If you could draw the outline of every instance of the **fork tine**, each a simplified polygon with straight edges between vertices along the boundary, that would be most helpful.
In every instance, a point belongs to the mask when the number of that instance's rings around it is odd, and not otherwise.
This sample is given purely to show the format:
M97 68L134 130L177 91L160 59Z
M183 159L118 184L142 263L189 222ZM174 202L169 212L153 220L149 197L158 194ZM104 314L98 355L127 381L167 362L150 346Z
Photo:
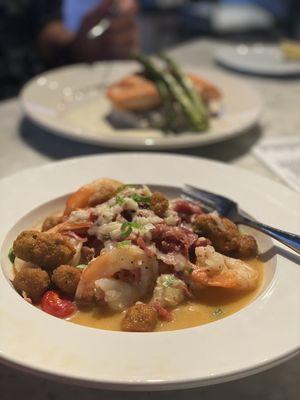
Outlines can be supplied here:
M190 185L185 185L186 187L185 192L196 197L198 196L198 199L203 201L205 199L210 202L214 204L215 209L217 210L220 215L226 216L230 215L232 216L238 214L238 207L237 203L223 196L219 195L194 187Z
M200 189L188 184L185 184L185 187L192 193L196 196L199 195L200 197L200 195L204 196L214 202L218 202L222 201L222 202L226 201L226 202L230 201L231 203L231 200L223 196L206 191L207 190Z

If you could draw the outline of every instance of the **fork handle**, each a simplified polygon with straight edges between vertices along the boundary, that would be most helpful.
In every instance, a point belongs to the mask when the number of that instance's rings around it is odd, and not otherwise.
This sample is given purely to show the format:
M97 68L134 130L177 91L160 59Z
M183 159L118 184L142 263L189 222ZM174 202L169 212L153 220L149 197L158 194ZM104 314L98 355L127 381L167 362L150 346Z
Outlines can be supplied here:
M262 223L248 219L244 217L237 221L238 224L243 224L249 226L258 230L268 235L289 247L299 254L300 254L300 236L292 233L287 232L274 228Z

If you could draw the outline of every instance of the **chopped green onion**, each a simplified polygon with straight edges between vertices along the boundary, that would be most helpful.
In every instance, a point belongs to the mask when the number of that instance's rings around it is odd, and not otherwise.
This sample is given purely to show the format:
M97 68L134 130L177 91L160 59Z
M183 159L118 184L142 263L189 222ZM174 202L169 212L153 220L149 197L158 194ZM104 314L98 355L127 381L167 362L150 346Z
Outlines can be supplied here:
M143 196L136 193L135 193L130 197L139 204L150 204L151 197L149 196Z
M12 264L13 263L14 263L16 257L14 252L13 248L10 248L10 249L8 253L8 257Z
M192 274L192 273L194 269L192 267L190 268L186 271L190 274Z
M131 187L131 185L126 184L121 186L117 189L116 194L118 194L124 190L129 187Z
M118 195L117 197L116 195L116 204L121 205L123 205L125 201L124 197Z
M166 288L171 287L174 283L176 279L175 276L171 276L173 275L169 276L168 276L166 280L164 281L162 285Z
M141 228L141 224L137 222L132 222L130 223L132 228L140 229Z
M87 266L87 264L80 264L75 267L81 270L84 270Z
M220 308L217 309L212 312L212 316L217 317L219 317L224 313L222 309Z
M121 227L121 238L125 238L129 236L132 232L132 230L131 223L127 221L128 222L124 222Z
M131 240L124 240L124 241L117 243L117 247L120 248L126 247L131 245Z
M135 228L137 229L141 228L141 225L139 223L135 222L131 222L125 221L121 226L121 238L125 238L129 236L132 232L134 227Z

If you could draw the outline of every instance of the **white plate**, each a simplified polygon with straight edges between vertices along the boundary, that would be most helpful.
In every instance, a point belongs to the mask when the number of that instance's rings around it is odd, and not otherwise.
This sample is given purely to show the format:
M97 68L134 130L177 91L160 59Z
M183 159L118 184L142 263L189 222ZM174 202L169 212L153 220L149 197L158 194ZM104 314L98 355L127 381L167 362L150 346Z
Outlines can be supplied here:
M240 44L236 46L231 46L231 45L219 47L216 51L215 58L220 64L238 71L255 74L259 74L273 76L281 76L300 75L300 61L286 59L278 46L257 44L253 45Z
M107 176L129 182L143 182L155 184L180 186L189 183L229 196L238 201L245 210L256 218L272 225L291 231L299 230L300 220L299 197L288 189L269 180L224 164L195 158L162 154L128 153L72 159L25 171L0 181L0 239L1 247L0 292L0 360L26 370L58 379L98 387L122 390L151 390L185 388L211 384L239 378L271 367L294 355L300 349L300 289L300 267L281 252L269 259L266 268L266 284L261 294L249 305L240 311L222 320L198 327L171 332L151 333L131 333L106 331L76 325L56 318L42 312L24 301L9 284L8 277L11 266L7 258L7 253L13 239L20 230L28 228L31 224L62 204L62 197L83 184L101 176ZM266 251L273 243L260 234L259 239L261 253Z
M27 115L39 125L54 132L58 135L89 143L120 148L153 148L158 149L169 148L181 148L218 142L240 134L255 124L258 120L262 107L261 99L255 90L239 79L230 77L226 74L213 72L187 67L191 71L210 80L220 88L224 96L224 111L221 117L213 120L210 131L203 133L185 133L178 135L165 135L162 131L151 129L144 130L138 129L114 129L109 123L106 118L110 111L110 104L105 95L105 87L128 74L138 70L137 64L133 62L97 63L91 66L81 64L66 67L51 71L33 79L24 88L21 95L22 105Z

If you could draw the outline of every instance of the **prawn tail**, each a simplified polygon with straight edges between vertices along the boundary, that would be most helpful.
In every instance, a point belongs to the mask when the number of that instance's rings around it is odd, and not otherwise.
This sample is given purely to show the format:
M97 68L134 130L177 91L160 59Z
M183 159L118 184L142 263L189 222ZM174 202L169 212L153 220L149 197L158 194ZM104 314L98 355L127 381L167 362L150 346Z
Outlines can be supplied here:
M75 232L78 231L87 230L91 227L93 223L90 221L84 221L74 222L66 221L62 223L55 226L46 232L49 233L63 233L69 231Z

